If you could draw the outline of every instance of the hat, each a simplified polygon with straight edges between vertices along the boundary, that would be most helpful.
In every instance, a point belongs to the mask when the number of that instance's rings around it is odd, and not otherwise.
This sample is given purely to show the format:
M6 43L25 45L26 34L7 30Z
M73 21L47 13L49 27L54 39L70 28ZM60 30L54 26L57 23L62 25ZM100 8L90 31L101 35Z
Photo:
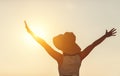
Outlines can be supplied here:
M79 51L79 53L81 49L80 48L76 43L75 40L76 42L76 36L71 32L66 32L63 34L59 34L61 35L56 36L53 38L53 42L56 48L57 48L65 53L71 53L71 54L76 51Z

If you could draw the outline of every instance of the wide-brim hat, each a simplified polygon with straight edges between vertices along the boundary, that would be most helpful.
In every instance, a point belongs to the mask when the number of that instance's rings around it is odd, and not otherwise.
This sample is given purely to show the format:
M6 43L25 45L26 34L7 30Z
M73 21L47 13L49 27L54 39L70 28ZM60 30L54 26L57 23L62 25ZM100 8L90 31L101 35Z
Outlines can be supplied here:
M68 52L72 51L70 52L75 51L80 51L81 50L79 46L77 45L75 41L76 41L76 36L71 32L66 32L63 34L59 34L61 35L56 36L53 38L53 42L56 48L59 48L57 49L64 51L62 52L67 52L70 51Z

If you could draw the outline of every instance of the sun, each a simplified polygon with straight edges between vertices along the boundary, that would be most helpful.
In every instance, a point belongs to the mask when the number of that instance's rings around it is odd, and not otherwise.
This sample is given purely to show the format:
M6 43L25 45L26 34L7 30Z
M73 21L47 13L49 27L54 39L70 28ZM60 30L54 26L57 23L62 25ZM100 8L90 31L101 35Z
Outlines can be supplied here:
M39 27L35 26L37 27L32 27L31 29L34 33L36 35L42 38L45 38L46 36L46 32L44 28L43 27Z
M46 34L45 29L41 26L42 27L35 25L33 26L29 26L32 31L33 31L36 36L40 36L39 37L44 39L45 37L46 39ZM31 44L36 45L36 43L37 43L27 31L26 29L26 32L24 34L24 40L27 44L31 45L33 45Z

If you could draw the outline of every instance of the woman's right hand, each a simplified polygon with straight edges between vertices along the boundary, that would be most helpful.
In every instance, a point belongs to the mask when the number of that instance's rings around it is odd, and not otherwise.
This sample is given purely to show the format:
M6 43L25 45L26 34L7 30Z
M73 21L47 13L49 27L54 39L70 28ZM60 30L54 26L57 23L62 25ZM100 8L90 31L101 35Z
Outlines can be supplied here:
M25 25L25 27L28 33L29 32L30 34L31 31L28 26L26 21L24 21Z

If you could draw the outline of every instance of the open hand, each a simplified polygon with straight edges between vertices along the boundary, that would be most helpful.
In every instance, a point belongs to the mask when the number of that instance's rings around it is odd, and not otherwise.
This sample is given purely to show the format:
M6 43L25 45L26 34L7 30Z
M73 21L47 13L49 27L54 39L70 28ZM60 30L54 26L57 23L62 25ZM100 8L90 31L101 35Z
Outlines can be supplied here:
M115 28L111 29L110 31L106 30L105 36L108 37L113 36L117 36L115 34L117 33Z

